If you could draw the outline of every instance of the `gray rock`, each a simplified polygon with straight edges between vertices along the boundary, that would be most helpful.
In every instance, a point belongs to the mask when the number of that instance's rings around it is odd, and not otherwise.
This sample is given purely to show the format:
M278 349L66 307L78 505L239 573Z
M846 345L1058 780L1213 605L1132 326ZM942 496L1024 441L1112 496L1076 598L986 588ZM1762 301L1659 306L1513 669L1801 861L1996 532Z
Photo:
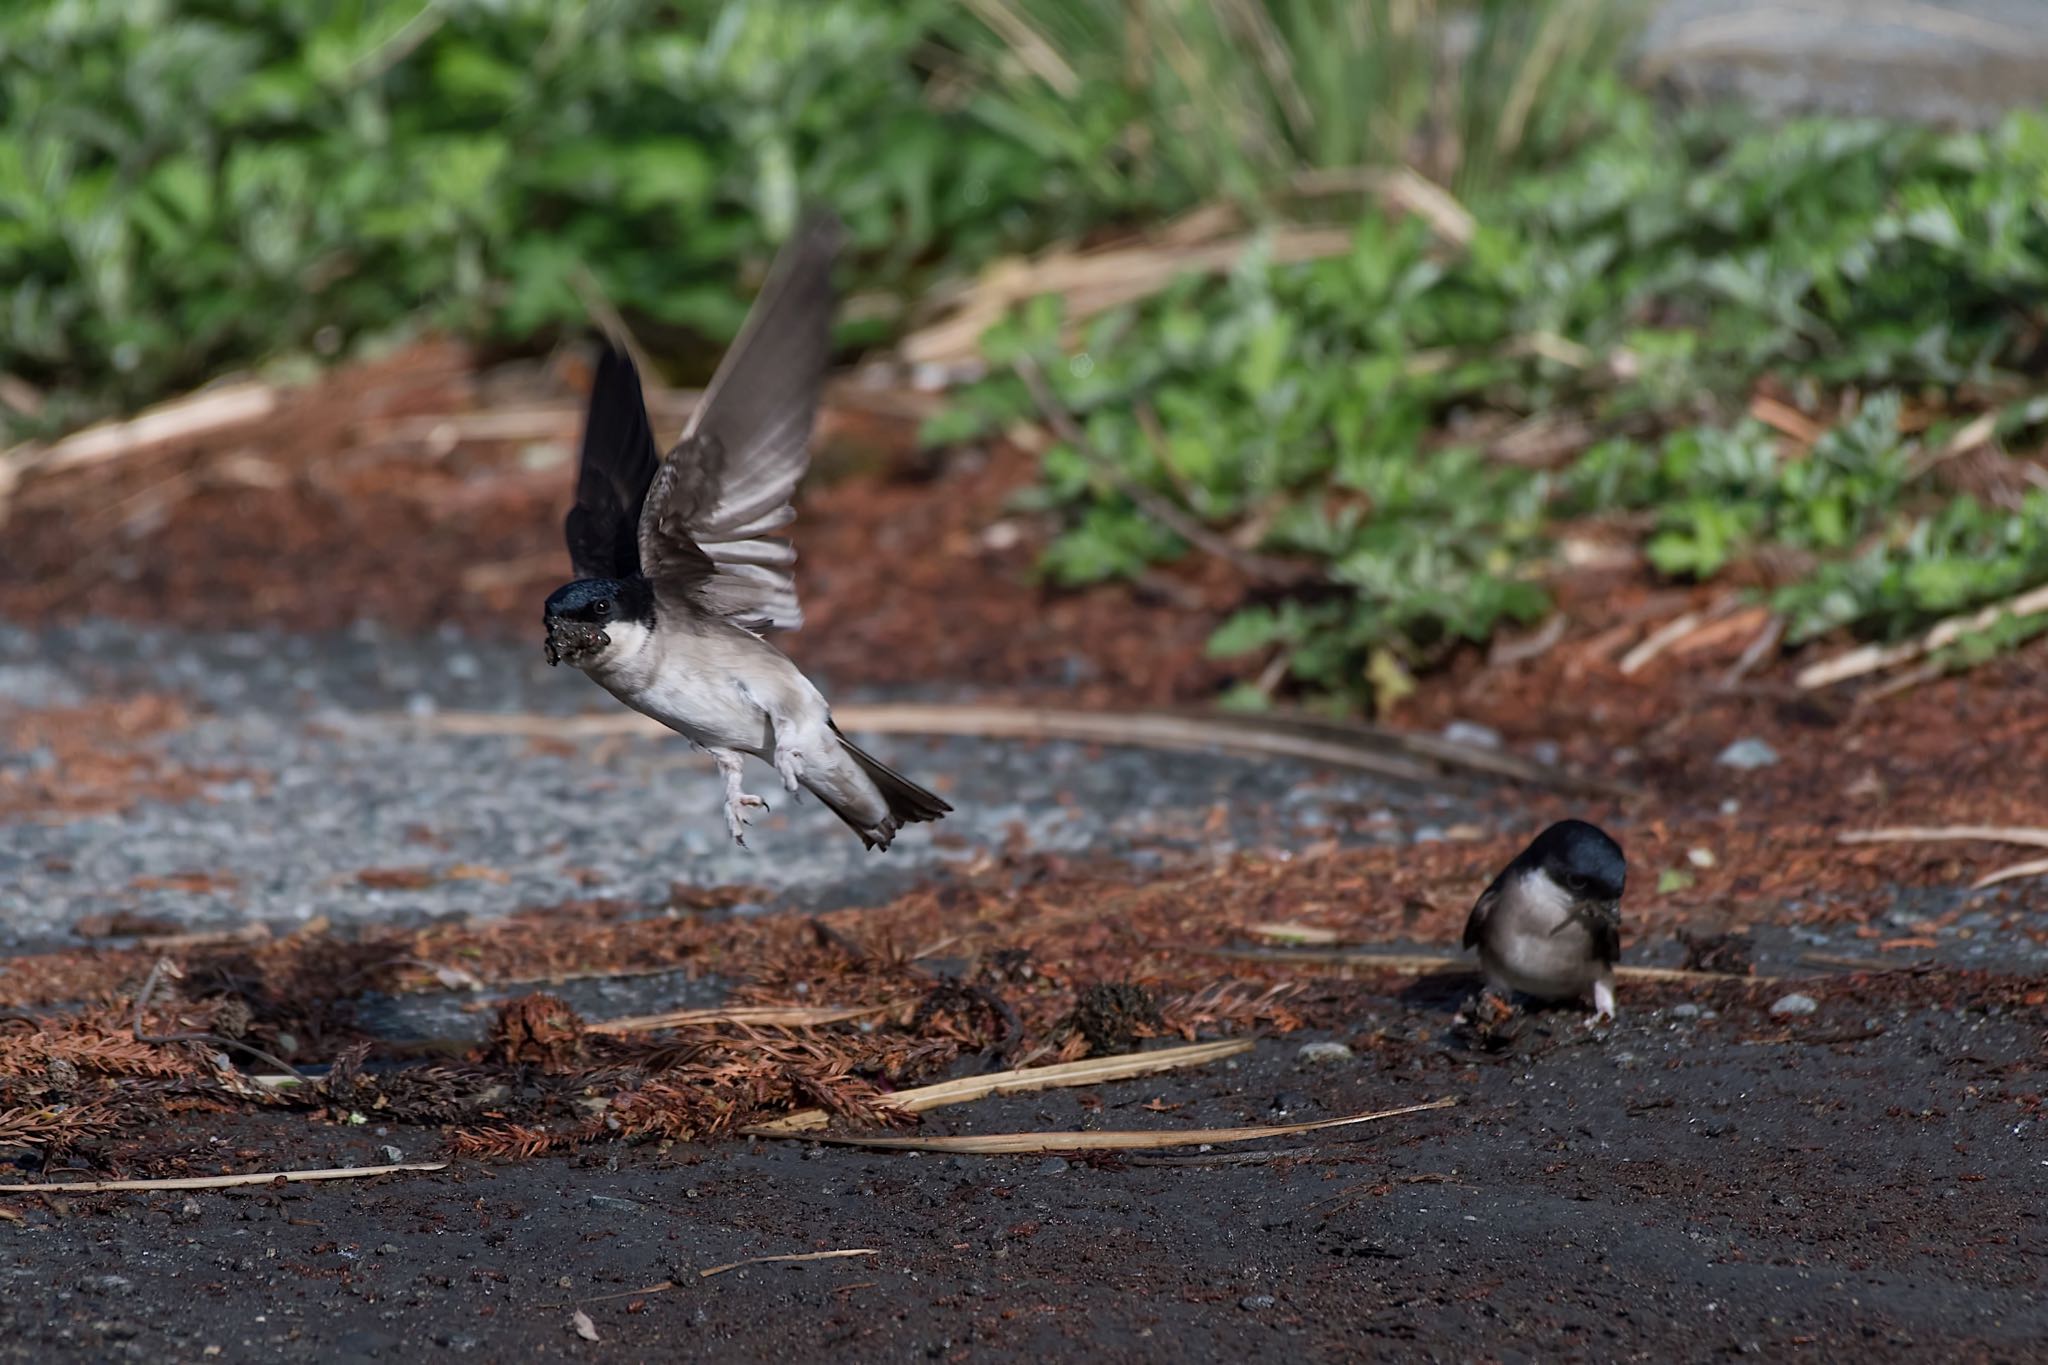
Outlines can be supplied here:
M38 663L0 664L0 700L27 708L37 709L73 705L81 700L81 694L69 677L57 669Z
M1306 1066L1319 1066L1334 1065L1352 1062L1356 1058L1353 1050L1343 1043L1324 1041L1305 1043L1297 1050L1297 1063Z
M1453 720L1442 729L1442 737L1449 742L1482 749L1497 750L1502 746L1502 737L1499 732L1487 726L1463 720Z
M1716 759L1718 764L1740 770L1750 770L1775 765L1779 760L1779 754L1769 743L1754 737L1746 737L1729 744Z
M1274 1308L1277 1304L1276 1296L1265 1294L1245 1295L1239 1302L1239 1307L1246 1311L1258 1311Z
M1037 1173L1043 1175L1053 1175L1063 1173L1069 1169L1069 1163L1063 1158L1056 1156L1051 1156L1044 1161L1037 1167Z
M1818 1003L1813 997L1799 993L1790 993L1779 998L1770 1008L1770 1014L1777 1016L1810 1015L1817 1011Z
M1683 1002L1672 1007L1669 1012L1672 1018L1690 1020L1699 1018L1702 1012L1700 1005L1689 1002Z
M112 1297L126 1296L134 1290L133 1282L126 1277L115 1274L81 1277L76 1283L77 1290L82 1293Z
M587 1206L593 1209L617 1213L639 1213L643 1207L635 1201L621 1197L602 1194L590 1194L586 1200Z

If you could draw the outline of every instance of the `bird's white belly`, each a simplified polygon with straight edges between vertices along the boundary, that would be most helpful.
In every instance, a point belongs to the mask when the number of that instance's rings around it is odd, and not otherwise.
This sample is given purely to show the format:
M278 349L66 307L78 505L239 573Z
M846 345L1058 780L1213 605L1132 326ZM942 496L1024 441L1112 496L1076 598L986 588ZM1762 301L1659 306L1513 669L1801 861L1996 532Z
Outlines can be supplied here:
M704 747L734 749L766 757L772 752L772 731L765 711L744 689L735 670L713 658L695 657L694 651L671 644L665 648L642 624L617 621L606 629L612 642L602 656L583 665L590 676L625 705L647 715Z
M767 758L773 751L773 734L767 715L733 680L700 675L663 673L632 695L620 693L620 700L706 747L735 749Z
M1571 925L1554 936L1511 927L1481 945L1481 962L1488 976L1506 987L1540 997L1576 996L1602 974L1601 964L1591 956L1589 937L1581 926Z
M1498 907L1479 947L1482 966L1489 978L1499 985L1540 997L1557 998L1576 995L1605 974L1605 966L1593 955L1591 935L1585 924L1572 919L1569 903L1533 888Z

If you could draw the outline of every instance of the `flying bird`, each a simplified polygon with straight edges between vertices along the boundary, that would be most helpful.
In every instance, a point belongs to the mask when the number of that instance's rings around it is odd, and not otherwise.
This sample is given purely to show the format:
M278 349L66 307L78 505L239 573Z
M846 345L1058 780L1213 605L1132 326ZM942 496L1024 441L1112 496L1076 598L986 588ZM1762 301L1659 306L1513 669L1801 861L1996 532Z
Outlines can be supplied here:
M846 740L819 690L764 634L798 629L803 619L793 579L794 548L775 533L795 519L791 497L809 462L808 446L828 358L833 295L829 277L841 237L836 221L808 222L782 251L740 332L673 447L663 456L655 443L637 370L620 350L607 346L596 368L582 440L576 495L564 527L575 580L552 593L545 603L546 658L579 668L614 696L709 751L723 779L727 831L743 847L747 813L767 803L742 789L745 755L770 764L788 792L809 789L871 848L887 849L902 825L942 818L952 807Z
M1476 947L1489 988L1503 995L1516 991L1545 1000L1573 999L1591 988L1597 1019L1614 1017L1613 968L1619 956L1619 905L1625 888L1626 862L1620 845L1601 829L1584 821L1566 820L1548 827L1495 878L1473 905L1464 931L1463 946Z

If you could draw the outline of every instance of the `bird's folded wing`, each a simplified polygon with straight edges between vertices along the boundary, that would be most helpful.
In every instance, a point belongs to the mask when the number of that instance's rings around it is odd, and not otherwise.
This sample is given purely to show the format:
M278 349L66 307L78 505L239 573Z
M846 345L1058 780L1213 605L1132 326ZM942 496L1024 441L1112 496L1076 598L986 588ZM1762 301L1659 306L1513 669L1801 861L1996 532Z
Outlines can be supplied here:
M579 577L627 579L640 571L638 532L643 504L661 462L646 410L640 377L628 356L608 346L600 357L591 390L582 443L575 502L566 519L565 532L573 568Z
M1478 944L1484 931L1485 923L1499 899L1505 873L1494 881L1479 897L1469 913L1462 940L1462 947L1470 948Z
M690 606L759 629L795 630L803 619L792 576L796 550L774 533L794 521L793 493L808 464L810 439L829 353L833 297L830 274L842 234L835 220L811 221L781 252L736 342L721 363L678 444L661 463L639 524L639 557L660 601Z

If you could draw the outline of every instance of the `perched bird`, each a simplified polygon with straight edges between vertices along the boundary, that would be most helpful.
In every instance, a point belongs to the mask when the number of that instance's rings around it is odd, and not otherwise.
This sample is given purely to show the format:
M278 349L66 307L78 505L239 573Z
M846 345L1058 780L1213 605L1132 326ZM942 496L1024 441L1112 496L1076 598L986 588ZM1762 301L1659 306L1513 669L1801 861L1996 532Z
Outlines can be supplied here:
M856 747L838 731L820 691L762 633L799 628L802 617L793 579L794 548L775 533L794 519L793 492L809 461L808 446L828 358L833 297L829 275L840 244L837 223L817 219L800 230L779 256L736 341L723 359L676 445L663 457L656 448L637 371L626 355L607 347L596 369L582 441L576 498L564 528L576 580L556 590L545 603L546 658L578 667L621 701L709 750L723 777L728 831L742 847L746 813L767 803L742 789L743 755L770 763L787 790L809 789L873 848L887 848L903 824L938 819L952 807Z
M1476 948L1489 987L1502 995L1516 990L1546 1000L1577 998L1590 986L1598 1019L1614 1017L1613 968L1619 956L1619 904L1625 888L1626 864L1622 848L1600 828L1580 820L1565 820L1547 828L1495 878L1471 908L1462 945Z

